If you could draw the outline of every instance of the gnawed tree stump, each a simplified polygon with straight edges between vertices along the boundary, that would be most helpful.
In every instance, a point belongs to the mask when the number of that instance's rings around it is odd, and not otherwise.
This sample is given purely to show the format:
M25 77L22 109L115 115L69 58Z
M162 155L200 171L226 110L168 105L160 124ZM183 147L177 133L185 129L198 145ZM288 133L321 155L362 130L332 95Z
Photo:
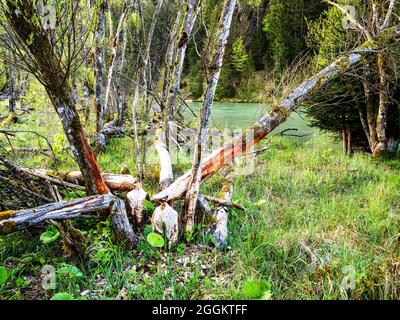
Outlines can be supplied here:
M103 195L95 196L68 201L47 204L36 208L17 211L10 211L0 212L0 236L39 225L45 222L54 221L67 220L77 218L91 218L97 215L97 213L109 209L111 216L113 225L118 239L125 242L129 250L137 243L138 239L128 221L125 206L122 200L115 196L109 194Z
M178 238L178 232L179 234L178 225L178 214L175 209L174 209L166 203L164 203L155 209L152 218L152 222L153 230L161 234L165 235L168 241L169 248L171 248Z
M212 229L212 234L213 232L216 247L219 248L223 247L226 242L228 235L228 223L229 207L223 205L218 207L216 211L212 214L215 220L215 225ZM224 202L231 202L233 193L233 185L231 180L227 180L224 184L220 192L219 198Z
M179 231L178 218L178 214L172 206L166 203L163 203L155 209L152 218L152 224L153 230L161 234L165 235L168 241L168 246L171 247L177 240ZM163 190L169 186L173 181L173 174L171 157L165 143L165 132L160 127L156 131L156 137L155 146L159 156L160 162L160 166L159 191Z
M141 183L137 183L134 188L134 189L127 193L126 199L128 211L132 216L134 220L134 224L139 227L144 221L143 217L144 203L148 195L144 190Z
M165 133L160 127L156 131L155 143L155 147L159 156L160 164L159 190L160 192L170 186L173 182L173 174L171 158L165 142L165 136L164 138Z

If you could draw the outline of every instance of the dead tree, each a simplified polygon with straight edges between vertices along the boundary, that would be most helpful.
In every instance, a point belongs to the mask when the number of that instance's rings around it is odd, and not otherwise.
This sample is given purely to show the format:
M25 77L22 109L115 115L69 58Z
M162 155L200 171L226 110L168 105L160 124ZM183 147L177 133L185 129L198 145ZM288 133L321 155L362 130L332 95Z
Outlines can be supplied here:
M79 199L71 201L58 202L44 205L36 208L17 211L10 211L0 212L0 236L35 226L39 225L45 222L66 220L78 218L91 218L96 217L98 211L109 210L114 228L115 228L118 239L125 241L128 248L131 249L137 243L138 239L131 227L127 218L124 202L120 199L110 194L108 195L102 195Z
M57 41L53 43L55 30L44 28L42 24L36 22L42 20L32 0L20 2L8 0L1 3L1 9L7 22L5 27L10 40L18 46L17 50L18 56L44 86L60 119L74 155L84 178L86 190L90 194L107 194L109 191L103 179L95 156L85 136L76 107L69 81L70 76L80 48L72 42L76 37L74 25L78 8L75 4L68 5L64 4L68 19L63 22L69 26L67 34L63 33ZM65 56L70 57L66 64L62 61ZM54 47L61 44L60 48Z
M123 125L126 111L126 106L125 95L122 89L122 74L124 69L126 49L127 47L127 23L125 23L122 32L122 48L117 53L117 76L115 81L117 100L118 124L119 126Z
M122 31L124 27L125 21L129 14L130 6L125 4L122 13L120 17L115 35L111 38L111 60L108 72L104 104L104 111L107 115L108 111L108 105L109 97L113 75L114 70L115 62L117 58L118 47L120 40L120 36Z
M180 93L180 88L182 76L184 62L186 54L188 43L190 38L199 13L201 9L203 0L189 0L185 19L184 26L179 39L178 46L178 50L175 64L176 64L170 96L168 103L169 113L169 121L172 121L173 119L177 97Z
M165 112L167 102L170 92L174 63L176 53L177 43L177 39L182 19L182 13L185 2L184 0L175 0L176 11L176 17L172 24L169 34L166 53L165 55L164 78L163 88L162 95L161 112Z
M207 87L201 113L200 125L198 131L194 154L191 178L187 190L184 209L184 213L185 231L191 233L193 226L199 190L202 178L202 168L203 150L206 144L208 126L215 93L218 83L223 62L225 47L227 43L230 32L231 25L236 5L236 0L226 0L220 22L221 28L219 31L219 36L214 55L208 68L209 73L207 81Z
M172 29L171 29L167 48L166 57L164 82L163 91L163 100L161 105L162 111L165 115L165 124L166 143L168 147L170 141L169 137L171 130L171 126L174 120L175 106L178 93L179 94L182 72L188 43L199 12L202 5L202 0L189 0L186 2L178 2L177 9L178 13ZM184 5L186 7L186 11L183 17L181 12Z

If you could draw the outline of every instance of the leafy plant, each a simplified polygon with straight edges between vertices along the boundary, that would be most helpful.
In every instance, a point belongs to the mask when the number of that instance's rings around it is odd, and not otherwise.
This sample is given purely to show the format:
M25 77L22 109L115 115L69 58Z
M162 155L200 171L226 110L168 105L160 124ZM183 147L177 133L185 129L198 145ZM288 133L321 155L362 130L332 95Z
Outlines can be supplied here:
M270 300L272 294L270 290L271 286L269 282L265 281L249 280L243 284L242 291L243 296L247 299L259 299L261 298L266 300Z
M7 281L9 277L9 273L7 269L4 267L0 267L0 285L4 285Z
M164 238L160 235L156 233L152 232L147 235L147 240L150 245L157 248L161 248L164 247L165 243L165 242Z
M60 236L60 234L57 229L53 226L48 229L48 230L41 234L40 239L44 244L48 244L52 243L57 240Z
M16 281L16 286L19 288L26 288L30 285L31 281L28 279L22 277L18 277Z
M69 264L63 263L62 263L60 268L57 270L57 274L62 276L66 276L70 278L79 278L83 277L83 273L75 266Z
M73 296L71 294L64 292L59 292L61 293L57 293L49 300L75 300Z

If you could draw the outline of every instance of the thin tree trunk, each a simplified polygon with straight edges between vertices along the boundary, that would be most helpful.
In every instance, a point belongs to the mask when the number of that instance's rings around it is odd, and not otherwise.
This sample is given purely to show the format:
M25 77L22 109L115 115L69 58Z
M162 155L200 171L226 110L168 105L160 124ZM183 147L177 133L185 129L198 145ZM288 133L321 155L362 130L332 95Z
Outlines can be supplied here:
M9 105L9 112L12 113L16 113L16 102L15 81L15 75L14 66L15 58L11 49L9 55L10 59L9 64L9 74L8 85Z
M352 142L352 136L350 127L347 124L347 147L346 154L347 156L351 156L353 151Z
M96 35L95 54L95 99L96 121L96 131L98 135L103 128L104 120L104 111L103 88L103 73L105 54L104 50L105 34L105 13L107 6L107 0L103 0L99 6L98 18Z
M347 154L348 147L347 144L347 132L345 128L343 128L342 131L342 138L343 150L343 154Z
M165 63L164 80L163 87L161 108L161 112L165 112L167 108L167 103L170 92L171 85L172 81L173 68L174 60L176 52L177 44L178 30L180 27L182 16L182 8L184 5L184 0L176 0L176 17L171 28L169 35L166 53L165 58Z
M122 48L117 57L117 65L118 75L116 79L116 91L117 99L118 121L118 125L120 125L121 126L124 122L124 117L126 110L125 95L121 87L121 74L123 73L125 61L125 56L127 44L127 24L124 25L122 39L123 37L123 43Z
M388 147L388 139L389 141L387 130L388 104L389 90L387 84L387 77L384 64L384 59L382 53L377 53L377 64L379 76L379 106L377 118L376 122L377 124L376 129L377 133L378 143L373 153L375 155L383 155L387 153Z
M191 179L186 196L184 210L184 215L183 220L185 224L185 232L190 233L192 232L200 186L202 178L202 163L204 148L206 144L207 134L213 101L220 75L226 46L230 32L232 20L236 5L236 0L226 0L221 19L221 28L219 31L219 37L212 63L208 68L211 72L207 80L207 87L202 109L201 114L202 112L196 143L194 154Z
M183 31L179 40L178 47L177 60L177 64L174 75L173 80L174 80L168 105L169 111L169 115L173 117L177 98L178 94L179 94L182 75L184 62L188 45L189 40L191 36L193 29L202 6L202 0L189 0L187 13Z
M111 43L111 61L108 72L106 88L104 104L104 111L106 115L108 112L108 103L111 85L112 80L113 76L114 67L117 56L118 47L120 40L120 35L127 16L128 16L130 7L125 5L123 12L120 17L118 25L115 36L112 38Z
M378 139L376 129L376 115L374 97L373 99L371 85L369 82L371 78L370 72L370 66L366 61L363 66L364 70L364 76L362 80L364 91L365 100L366 106L366 117L369 130L369 143L372 154L373 153L378 142Z

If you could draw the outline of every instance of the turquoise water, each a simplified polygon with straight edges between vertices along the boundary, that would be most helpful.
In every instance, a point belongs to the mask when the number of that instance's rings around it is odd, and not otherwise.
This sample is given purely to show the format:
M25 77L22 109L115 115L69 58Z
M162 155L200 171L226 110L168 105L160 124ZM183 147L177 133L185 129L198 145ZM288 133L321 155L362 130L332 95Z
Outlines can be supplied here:
M249 103L221 103L215 102L213 106L210 126L217 129L228 128L232 130L237 129L243 129L247 128L259 120L260 118L268 109L268 105ZM306 141L310 139L315 131L315 129L309 127L306 119L302 116L294 112L287 121L274 130L273 134L278 134L284 130L290 128L295 128L299 131L292 131L287 133L303 136L303 135L307 135L307 136L295 139L300 139ZM197 115L201 107L201 102L193 102L188 104L190 107ZM193 119L193 115L189 110L185 109L184 115L189 119Z

